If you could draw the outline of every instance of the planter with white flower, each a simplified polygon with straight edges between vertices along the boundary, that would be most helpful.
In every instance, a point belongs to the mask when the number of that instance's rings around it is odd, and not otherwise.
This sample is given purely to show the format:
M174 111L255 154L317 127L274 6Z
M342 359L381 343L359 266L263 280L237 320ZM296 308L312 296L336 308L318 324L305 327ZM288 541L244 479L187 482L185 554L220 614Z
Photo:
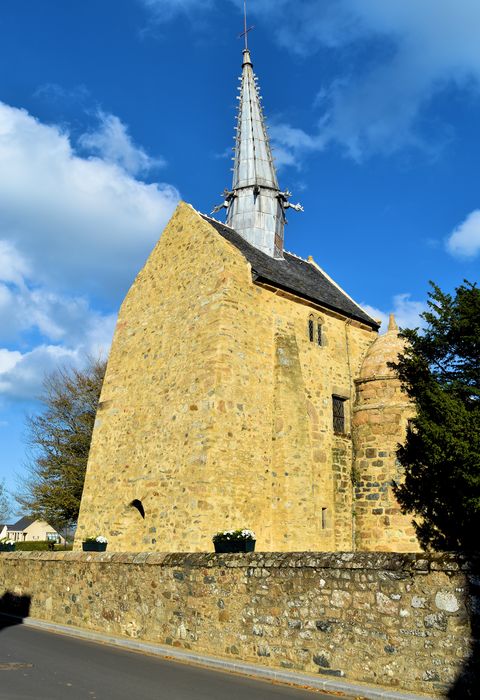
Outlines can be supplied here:
M227 530L216 533L213 537L213 541L216 553L242 553L253 552L255 548L256 538L255 534L252 530L246 529L239 529L237 530Z
M106 537L100 536L95 537L87 537L82 543L82 547L83 551L94 552L102 552L106 551L108 541Z
M7 540L1 540L0 543L0 552L8 552L15 551L15 542L12 540L5 539Z

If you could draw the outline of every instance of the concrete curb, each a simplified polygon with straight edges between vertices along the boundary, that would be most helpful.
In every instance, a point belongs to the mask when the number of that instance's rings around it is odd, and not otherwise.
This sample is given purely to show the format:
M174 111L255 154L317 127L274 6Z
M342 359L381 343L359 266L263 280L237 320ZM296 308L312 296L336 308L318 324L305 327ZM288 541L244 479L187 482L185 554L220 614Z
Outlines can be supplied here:
M66 635L93 642L105 644L178 662L193 664L205 668L247 676L256 679L277 682L299 687L305 687L326 692L340 693L347 697L371 700L435 700L432 696L418 695L353 683L343 680L328 680L314 675L270 668L243 662L237 662L205 655L178 648L109 635L68 625L61 625L28 617L22 619L23 624L29 627Z

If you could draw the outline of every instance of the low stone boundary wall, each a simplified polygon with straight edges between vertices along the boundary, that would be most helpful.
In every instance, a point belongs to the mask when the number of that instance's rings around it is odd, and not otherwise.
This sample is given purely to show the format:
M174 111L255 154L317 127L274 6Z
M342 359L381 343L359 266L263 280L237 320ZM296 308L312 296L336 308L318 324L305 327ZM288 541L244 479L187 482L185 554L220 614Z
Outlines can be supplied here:
M83 553L18 552L0 554L0 609L11 613L21 603L19 612L38 619L100 631L275 667L290 669L440 696L461 697L458 682L474 652L471 629L480 610L478 593L480 589L479 562L452 555L355 553L325 554L301 553L256 553L248 555L116 553L93 554Z

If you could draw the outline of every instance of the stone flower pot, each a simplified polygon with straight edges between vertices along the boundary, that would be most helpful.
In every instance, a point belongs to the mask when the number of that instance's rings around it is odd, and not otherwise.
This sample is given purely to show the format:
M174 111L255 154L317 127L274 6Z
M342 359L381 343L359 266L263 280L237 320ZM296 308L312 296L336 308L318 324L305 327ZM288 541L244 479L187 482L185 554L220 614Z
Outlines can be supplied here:
M89 552L102 552L106 551L107 547L107 543L91 541L89 542L82 542L82 550Z
M244 553L253 552L255 549L255 540L247 539L249 540L221 540L217 542L214 542L215 553Z

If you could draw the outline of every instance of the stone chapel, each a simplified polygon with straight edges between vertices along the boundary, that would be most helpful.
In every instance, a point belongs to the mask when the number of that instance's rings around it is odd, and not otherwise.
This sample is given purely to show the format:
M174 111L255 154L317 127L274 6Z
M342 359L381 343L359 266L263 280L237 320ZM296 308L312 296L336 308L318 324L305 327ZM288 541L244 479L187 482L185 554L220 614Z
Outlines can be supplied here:
M403 516L392 492L392 481L401 479L395 453L413 409L388 364L403 348L393 316L386 334L378 336L379 325L310 257L307 261L283 249L286 209L301 210L279 186L250 52L244 49L232 188L224 194L225 225L181 202L121 305L95 424L79 518L75 548L85 536L105 535L111 551L212 552L212 535L221 529L253 528L259 551L419 551L410 516Z

